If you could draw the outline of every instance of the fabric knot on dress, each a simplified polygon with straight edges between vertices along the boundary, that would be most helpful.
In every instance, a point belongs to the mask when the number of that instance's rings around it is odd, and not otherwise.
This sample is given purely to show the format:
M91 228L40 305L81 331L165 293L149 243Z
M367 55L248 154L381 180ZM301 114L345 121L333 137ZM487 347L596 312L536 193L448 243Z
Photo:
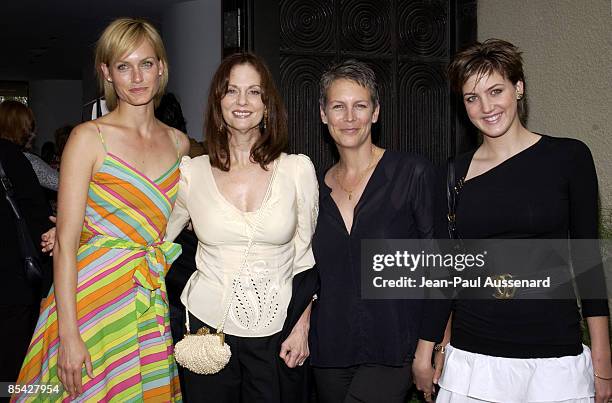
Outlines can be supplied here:
M123 249L137 251L133 259L143 259L136 266L133 274L134 282L139 285L150 290L162 288L165 293L164 275L168 268L181 253L181 245L166 241L143 245L133 241L101 235L97 235L90 239L88 243L97 247L116 249Z
M102 235L95 235L87 243L95 247L135 251L130 258L135 264L133 268L132 277L134 284L149 291L144 298L136 296L136 311L139 318L153 306L157 316L161 335L165 332L164 318L167 310L161 309L167 305L167 298L165 282L165 274L170 266L178 257L182 250L181 245L166 241L161 241L150 244L142 244L129 240ZM157 299L161 298L164 303L158 303Z

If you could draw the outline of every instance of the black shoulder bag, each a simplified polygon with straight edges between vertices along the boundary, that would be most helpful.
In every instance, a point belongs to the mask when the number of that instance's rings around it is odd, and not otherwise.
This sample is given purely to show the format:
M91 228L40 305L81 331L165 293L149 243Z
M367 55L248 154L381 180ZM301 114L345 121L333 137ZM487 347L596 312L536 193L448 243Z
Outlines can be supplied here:
M14 198L14 192L12 183L6 174L0 160L0 180L5 193L5 197L13 210L21 252L24 258L24 263L25 275L31 286L38 288L42 283L44 275L39 253L34 244L30 235L27 225L24 218L21 214L17 204Z

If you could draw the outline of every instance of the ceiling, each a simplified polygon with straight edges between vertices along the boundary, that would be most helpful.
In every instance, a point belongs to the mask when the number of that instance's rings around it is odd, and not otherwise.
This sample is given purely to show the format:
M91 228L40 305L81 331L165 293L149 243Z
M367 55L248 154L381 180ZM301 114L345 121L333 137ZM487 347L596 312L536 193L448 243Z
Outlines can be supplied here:
M169 6L187 0L4 0L0 6L0 80L69 79L80 79L83 73L83 68L91 63L95 42L106 25L116 17L124 16L143 17L159 26L163 13Z

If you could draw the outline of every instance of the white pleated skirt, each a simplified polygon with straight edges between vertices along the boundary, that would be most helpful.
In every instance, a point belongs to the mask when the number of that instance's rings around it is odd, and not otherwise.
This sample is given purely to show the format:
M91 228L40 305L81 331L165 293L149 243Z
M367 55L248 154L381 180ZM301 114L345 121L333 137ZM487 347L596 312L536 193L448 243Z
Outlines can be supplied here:
M583 352L577 356L567 356L556 358L542 358L522 359L497 357L468 352L447 345L443 374L439 382L440 389L435 403L476 403L481 402L516 403L542 403L546 402L571 403L590 403L594 401L594 379L590 349L583 345Z

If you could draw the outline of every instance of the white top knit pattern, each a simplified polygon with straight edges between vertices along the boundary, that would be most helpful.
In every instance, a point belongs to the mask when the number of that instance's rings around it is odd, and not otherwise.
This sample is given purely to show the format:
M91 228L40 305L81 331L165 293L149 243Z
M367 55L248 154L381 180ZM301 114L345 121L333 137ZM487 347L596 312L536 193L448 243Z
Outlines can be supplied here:
M214 181L208 155L192 158L184 157L181 163L181 177L178 196L168 224L166 239L173 240L191 218L194 229L199 241L196 256L197 271L192 276L181 297L183 304L187 304L189 311L201 321L214 328L220 324L227 302L232 303L224 328L226 334L247 337L269 336L280 331L286 318L286 312L291 297L293 276L314 266L311 239L315 229L318 210L318 186L314 168L309 158L303 155L292 155L282 154L274 166L275 171L267 199L263 201L256 226L257 212L242 212L224 198ZM253 233L253 244L248 255L245 268L238 276L251 230Z

